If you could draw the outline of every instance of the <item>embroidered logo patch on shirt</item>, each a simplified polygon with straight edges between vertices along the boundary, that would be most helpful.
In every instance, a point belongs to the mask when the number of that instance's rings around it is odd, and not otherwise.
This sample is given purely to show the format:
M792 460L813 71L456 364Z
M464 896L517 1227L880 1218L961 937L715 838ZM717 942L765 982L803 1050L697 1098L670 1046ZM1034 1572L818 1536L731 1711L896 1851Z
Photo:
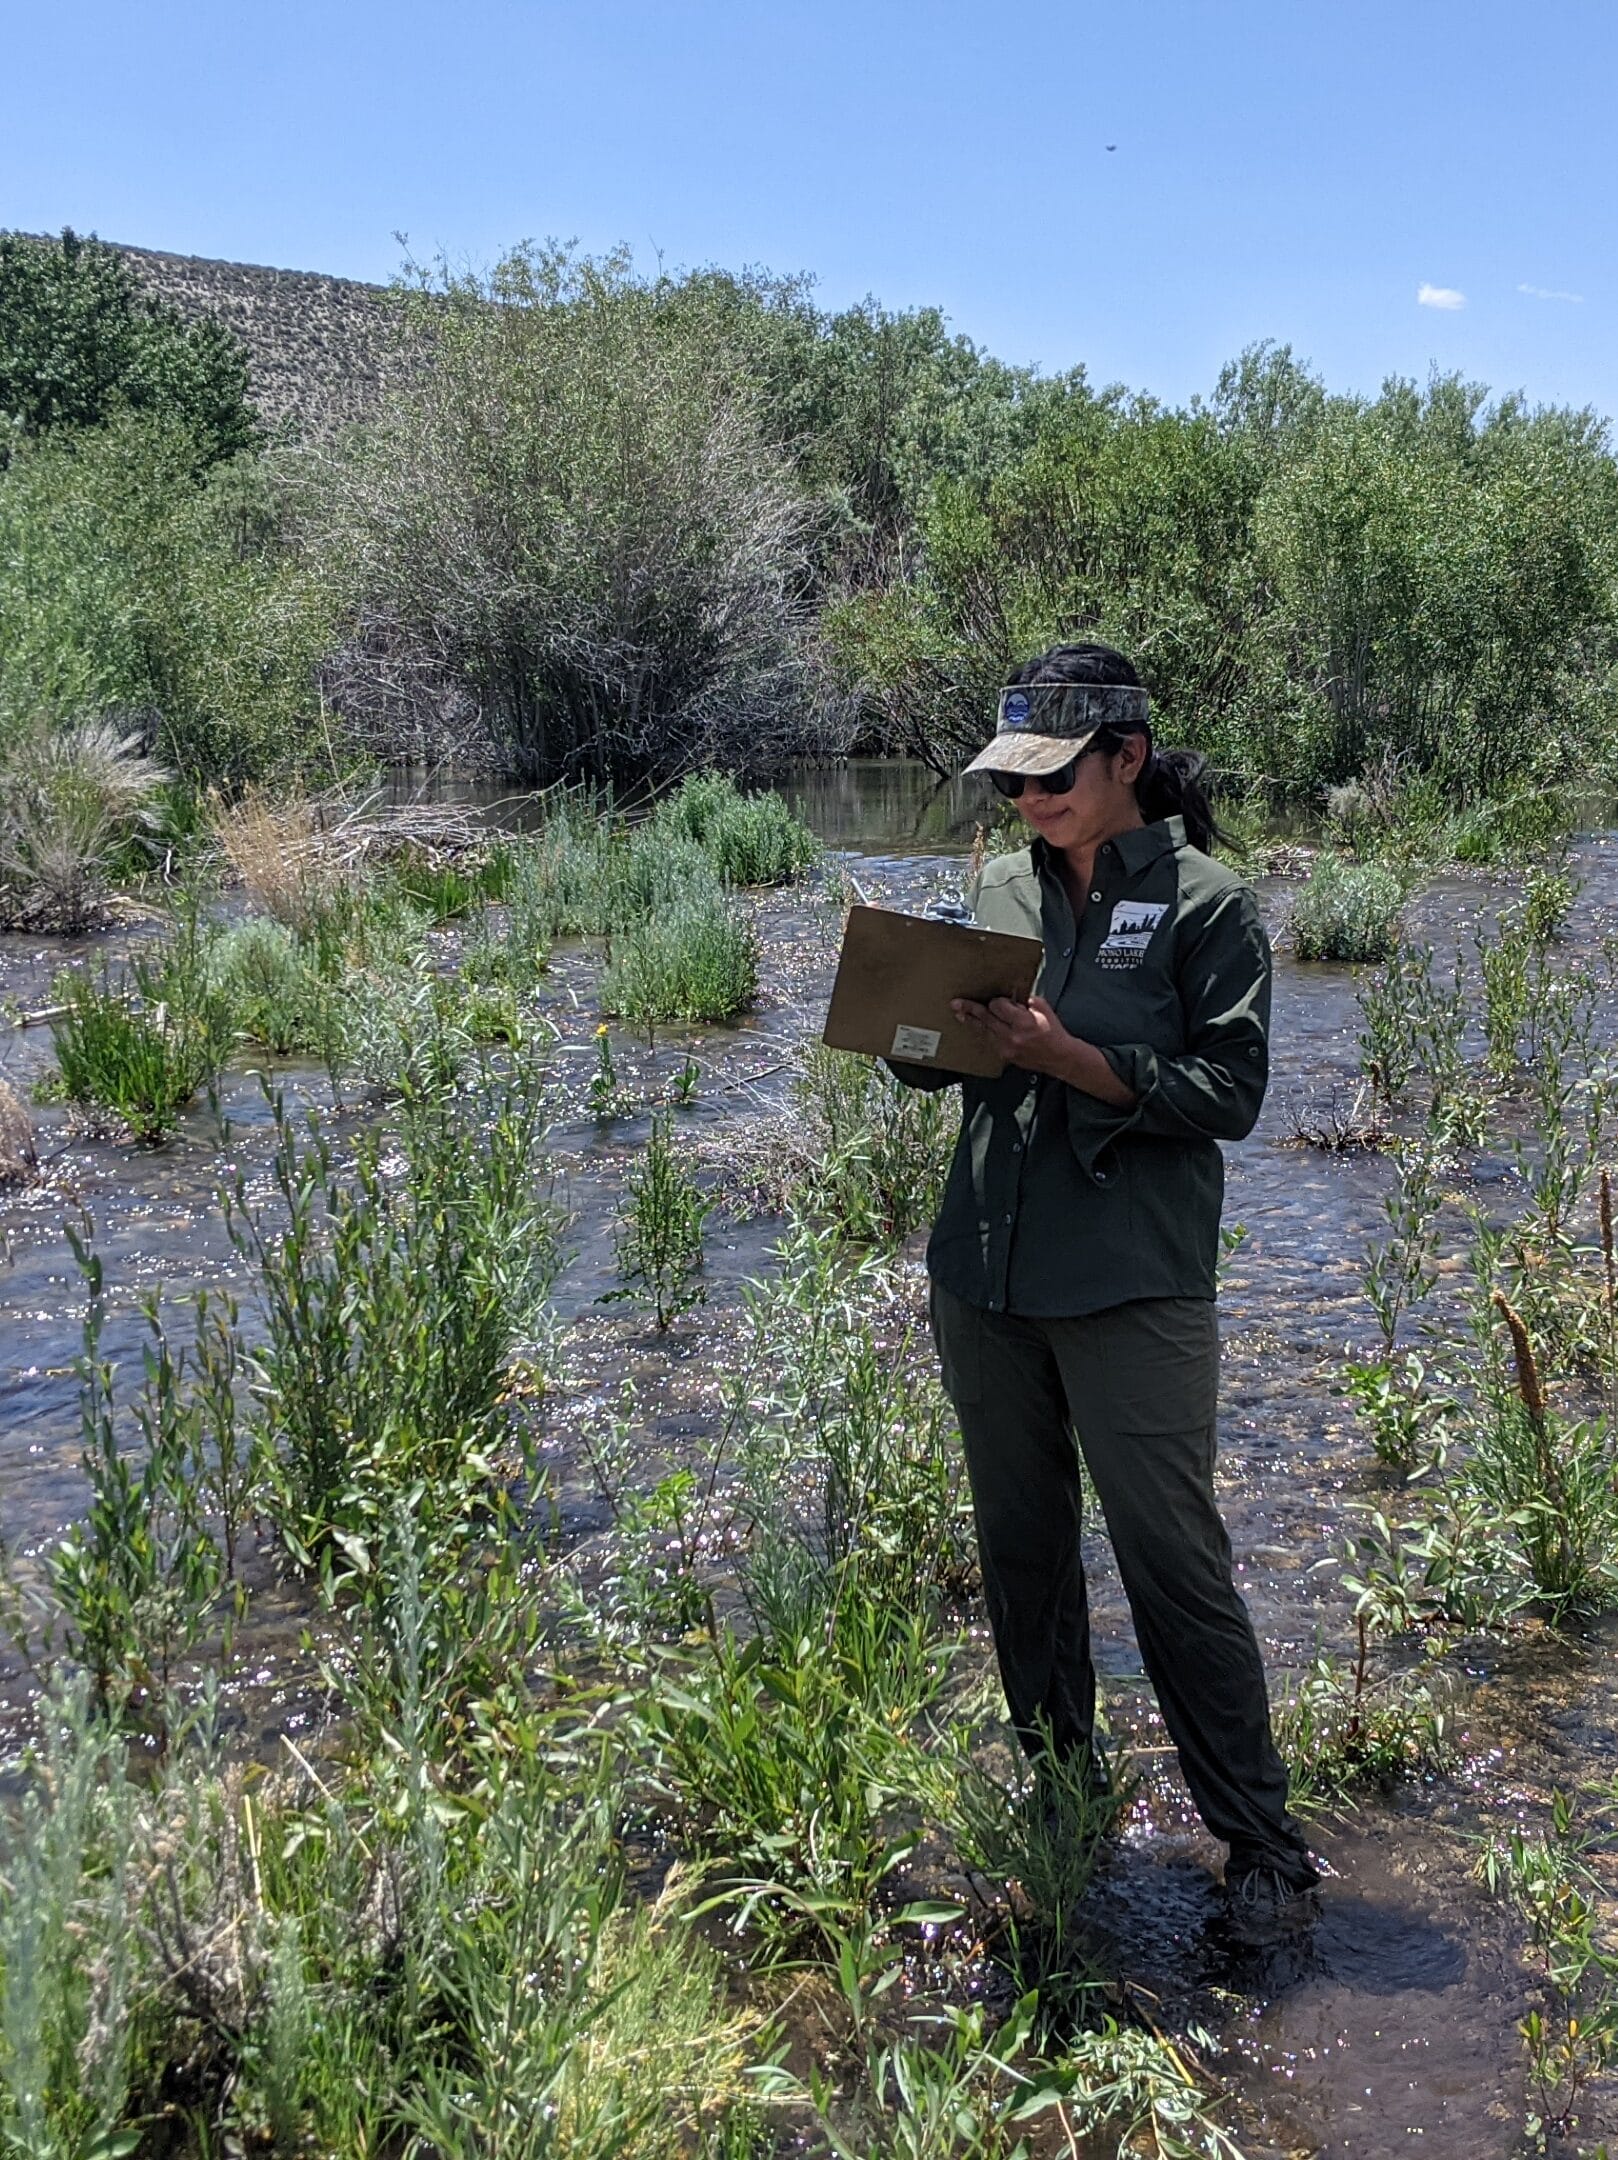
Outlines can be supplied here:
M1097 950L1096 959L1099 966L1107 968L1132 968L1140 965L1155 929L1168 910L1168 903L1126 902L1115 904L1108 935Z

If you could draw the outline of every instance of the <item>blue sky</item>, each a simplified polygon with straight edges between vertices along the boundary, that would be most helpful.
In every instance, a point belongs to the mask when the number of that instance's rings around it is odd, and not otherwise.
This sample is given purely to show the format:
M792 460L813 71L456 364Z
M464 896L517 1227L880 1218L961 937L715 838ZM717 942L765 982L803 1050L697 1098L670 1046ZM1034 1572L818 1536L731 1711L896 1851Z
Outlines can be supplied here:
M1374 389L1384 375L1456 367L1496 387L1618 414L1617 5L1606 0L1148 0L1026 0L1014 9L900 0L755 0L324 0L92 0L29 9L5 7L0 225L88 230L138 244L385 280L399 264L398 231L417 253L485 264L518 238L574 238L591 251L627 241L645 265L756 264L814 274L821 302L938 303L958 328L1007 359L1088 371L1177 401L1211 387L1221 361L1260 337L1289 342L1339 388Z

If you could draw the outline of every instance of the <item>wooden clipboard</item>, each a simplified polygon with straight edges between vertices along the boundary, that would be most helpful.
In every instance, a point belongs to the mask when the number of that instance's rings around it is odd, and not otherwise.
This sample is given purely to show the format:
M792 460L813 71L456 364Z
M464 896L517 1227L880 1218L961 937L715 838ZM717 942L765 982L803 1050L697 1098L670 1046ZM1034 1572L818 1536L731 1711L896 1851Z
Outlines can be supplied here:
M1026 1002L1044 957L1040 940L866 906L850 908L822 1040L830 1047L905 1061L978 1077L998 1078L1005 1064L969 1025L954 1018L950 1002L959 997L984 1002L1000 996Z

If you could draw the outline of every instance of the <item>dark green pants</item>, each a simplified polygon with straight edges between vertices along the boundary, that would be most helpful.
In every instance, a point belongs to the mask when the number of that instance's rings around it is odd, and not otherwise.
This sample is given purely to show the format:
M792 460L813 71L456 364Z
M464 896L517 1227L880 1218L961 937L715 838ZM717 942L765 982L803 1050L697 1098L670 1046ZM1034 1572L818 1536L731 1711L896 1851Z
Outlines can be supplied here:
M1192 1797L1210 1831L1230 1844L1232 1866L1275 1865L1295 1881L1314 1880L1301 1832L1287 1813L1287 1775L1273 1742L1263 1666L1250 1620L1232 1579L1230 1545L1213 1492L1219 1345L1215 1306L1197 1299L1143 1299L1083 1318L1031 1319L979 1310L934 1284L933 1323L945 1384L958 1413L972 1490L986 1600L1012 1721L1032 1752L1043 1720L1061 1750L1091 1743L1096 1690L1081 1547L1081 1485L1075 1437L1098 1493L1145 1666Z

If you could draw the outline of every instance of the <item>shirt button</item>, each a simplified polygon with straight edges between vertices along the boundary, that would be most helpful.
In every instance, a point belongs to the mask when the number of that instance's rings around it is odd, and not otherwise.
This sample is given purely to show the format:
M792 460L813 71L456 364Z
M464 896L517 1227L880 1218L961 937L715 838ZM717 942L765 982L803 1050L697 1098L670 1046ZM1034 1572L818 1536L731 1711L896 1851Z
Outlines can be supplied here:
M1094 1172L1094 1179L1097 1184L1106 1184L1109 1174L1104 1170L1099 1169Z
M1011 1151L1015 1154L1020 1154L1023 1150L1023 1144L1020 1140L1013 1143Z
M1090 897L1092 903L1100 903L1103 897L1101 890L1093 890Z
M1063 957L1072 957L1073 948L1071 944L1063 948Z
M1013 1220L1013 1216L1011 1212L1007 1212L1004 1217L1005 1224L1010 1225Z
M1261 1054L1259 1049L1255 1046L1249 1046L1246 1052L1248 1059L1252 1061L1257 1061Z

